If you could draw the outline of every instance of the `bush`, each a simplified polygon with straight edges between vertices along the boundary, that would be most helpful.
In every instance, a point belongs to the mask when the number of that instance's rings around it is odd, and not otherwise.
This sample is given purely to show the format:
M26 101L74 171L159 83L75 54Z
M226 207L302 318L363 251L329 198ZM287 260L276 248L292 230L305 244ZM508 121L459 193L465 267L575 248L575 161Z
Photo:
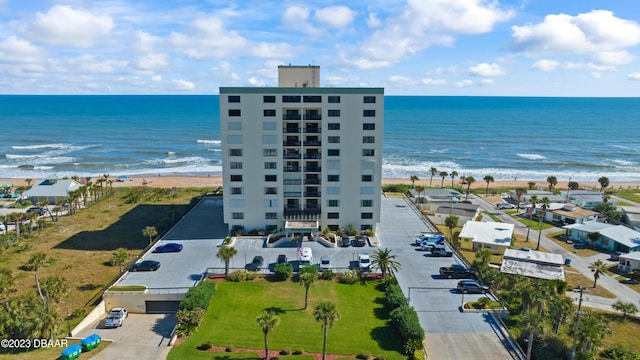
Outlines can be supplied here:
M358 272L354 270L348 270L344 272L343 272L339 280L339 282L347 284L354 284L359 281L360 276Z
M299 274L301 275L306 273L310 273L316 275L317 277L318 272L318 268L315 266L306 266L301 268L300 267Z
M236 349L234 345L231 344L229 345L225 348L225 352L234 352Z
M336 274L331 270L324 270L322 273L321 278L324 280L333 280L336 276Z
M385 360L387 359L383 356L376 356L375 355L374 360Z
M476 302L477 306L481 309L485 309L486 308L490 305L491 301L488 297L480 297Z
M229 275L227 279L234 282L238 282L247 281L255 279L258 275L257 273L248 271L243 269L239 270L237 270L229 274Z
M205 342L204 342L196 348L199 350L203 350L204 351L209 350L212 346L211 342L207 341Z
M281 355L290 355L291 353L291 349L290 347L287 347L283 348L280 352Z
M418 316L414 309L407 305L403 305L390 312L391 323L397 330L402 339L406 341L413 339L417 339L420 341L424 340L425 335L424 331L420 325Z
M606 349L601 353L604 358L615 360L640 360L640 355L637 354L624 345L620 344L617 344Z
M361 352L356 355L357 360L358 359L363 360L368 360L371 356L372 355L366 352Z
M293 267L291 264L287 263L281 263L275 265L274 271L276 279L282 281L289 279L292 276L293 272Z
M293 348L292 354L295 355L302 355L304 353L304 349L302 348L295 348L294 350Z
M190 288L185 295L179 306L179 310L192 310L198 308L205 310L208 308L210 302L214 295L215 291L215 283L209 280L205 280L199 283L198 286Z
M385 293L386 301L388 308L392 310L404 305L408 305L407 299L402 292L401 288L397 285L390 285L386 288Z

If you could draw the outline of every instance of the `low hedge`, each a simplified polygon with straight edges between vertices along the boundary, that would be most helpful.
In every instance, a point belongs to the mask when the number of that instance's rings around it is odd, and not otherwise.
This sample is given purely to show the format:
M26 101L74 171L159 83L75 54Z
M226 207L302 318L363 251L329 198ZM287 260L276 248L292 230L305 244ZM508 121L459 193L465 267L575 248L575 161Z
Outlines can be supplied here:
M200 308L204 310L208 308L210 302L214 295L215 291L215 283L208 280L204 280L195 287L190 288L180 303L179 310L193 310L197 308Z

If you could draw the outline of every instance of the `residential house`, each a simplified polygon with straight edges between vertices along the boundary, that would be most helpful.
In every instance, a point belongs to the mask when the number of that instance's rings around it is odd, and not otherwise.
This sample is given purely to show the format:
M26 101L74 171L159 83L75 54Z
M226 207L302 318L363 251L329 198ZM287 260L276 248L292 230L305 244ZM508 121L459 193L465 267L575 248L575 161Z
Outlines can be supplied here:
M583 208L591 210L597 205L603 203L603 195L601 192L588 190L573 190L569 191L561 191L559 195L569 202ZM613 199L610 199L609 202L616 206L617 202Z
M24 192L23 197L35 203L46 202L49 204L54 205L61 201L65 201L68 197L70 192L76 190L83 185L72 179L59 179L54 175L37 182L28 190Z
M451 206L461 201L463 194L449 188L429 188L421 192L421 200L422 198L424 203L423 208L427 209L429 213L434 213L438 207L443 206Z
M564 280L565 278L563 266L564 264L562 255L526 249L506 249L503 258L500 270L504 273L524 275L528 277L553 280L553 279Z
M562 226L566 231L566 235L569 241L577 241L586 243L603 250L608 251L619 251L627 253L640 250L640 232L621 225L612 225L612 224L590 221L583 224L574 224ZM593 242L587 235L597 232L599 235L598 239Z
M573 204L564 204L561 208L548 211L545 215L545 220L555 223L562 224L567 224L584 223L590 221L594 221L598 219L599 213L594 211L582 208Z
M530 204L530 200L532 196L536 196L539 201L546 197L550 200L551 203L564 203L565 199L560 196L553 193L554 192L539 190L528 190L522 197L520 201ZM511 196L514 200L516 199L515 194L515 189L510 191Z
M619 257L619 263L617 267L621 271L626 272L630 272L636 270L640 270L640 251L636 251L626 254L621 254Z
M618 208L623 214L622 218L622 222L631 228L640 231L640 207L634 206L619 206Z
M498 254L503 254L510 245L514 228L514 224L493 222L489 222L467 221L464 225L459 235L460 244L462 248L475 251L482 248L488 249L491 253Z
M445 219L451 215L458 217L457 227L461 227L468 221L475 221L480 214L481 209L479 205L464 203L453 203L451 204L439 206L435 211L427 216L432 223L438 225L445 225Z

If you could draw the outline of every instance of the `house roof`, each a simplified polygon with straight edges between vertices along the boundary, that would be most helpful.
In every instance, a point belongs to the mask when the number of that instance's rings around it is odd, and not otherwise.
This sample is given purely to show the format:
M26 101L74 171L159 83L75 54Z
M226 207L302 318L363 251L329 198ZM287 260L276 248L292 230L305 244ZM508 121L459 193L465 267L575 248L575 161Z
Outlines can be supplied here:
M565 210L565 207L562 208L557 210L552 210L553 213L564 217L578 219L576 218L591 217L599 214L598 213L590 210L589 210L576 206L574 206L574 210Z
M640 251L635 251L627 254L623 254L619 255L620 260L621 259L634 260L640 260Z
M618 208L622 210L626 215L633 214L640 215L640 207L636 206L618 206Z
M588 221L579 225L578 223L563 226L562 228L567 229L574 229L580 231L584 231L590 233L600 231L603 229L613 226L611 224L594 221Z
M539 251L532 250L510 249L506 249L503 258L517 259L522 260L544 264L557 265L563 265L564 261L562 255L558 254Z
M526 251L517 249L506 249L504 255L500 270L504 273L525 275L524 276L543 279L555 279L564 280L563 260L562 255L531 250Z
M640 232L629 228L622 225L615 225L603 229L599 231L601 235L606 237L618 243L631 248L635 248L640 246Z
M451 213L452 215L461 216L471 217L475 215L480 207L480 206L475 204L459 203L454 203L451 205L444 205L440 206L436 209L435 213L443 214L447 214Z
M467 221L464 225L459 237L462 238L471 238L473 242L487 244L506 246L510 246L514 225L515 224L492 222L487 222Z
M64 197L68 196L68 192L78 189L82 185L71 179L59 179L52 177L47 178L39 181L28 190L24 192L23 196L30 197Z

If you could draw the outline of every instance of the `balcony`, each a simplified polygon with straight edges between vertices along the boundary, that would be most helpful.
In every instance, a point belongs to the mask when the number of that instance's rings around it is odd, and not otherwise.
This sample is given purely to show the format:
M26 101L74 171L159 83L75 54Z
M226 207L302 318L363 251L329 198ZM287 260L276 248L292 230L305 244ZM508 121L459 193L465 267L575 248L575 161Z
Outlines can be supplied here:
M322 120L322 118L321 114L305 114L304 116L304 120Z
M313 192L305 192L304 195L306 197L321 197L321 192L315 191Z
M299 114L295 114L295 113L293 114L283 114L283 120L301 120L301 115Z
M283 154L283 159L301 159L301 154L290 153L287 153Z
M311 166L309 167L305 167L304 170L306 172L321 172L321 167L317 166Z
M309 154L304 154L304 159L321 159L321 153L311 153Z
M283 146L301 146L301 141L289 140L285 140L287 141L283 141Z
M310 133L317 134L321 133L321 128L315 127L308 127L304 128L304 133Z
M284 167L283 171L286 172L299 172L301 171L301 167L297 167L289 166L288 167Z
M301 131L301 129L299 128L283 128L283 133L288 133L286 134L295 133L300 133Z
M307 146L321 146L321 141L317 140L306 140L308 141L304 141L304 145Z
M286 217L308 217L319 216L321 213L321 208L319 207L315 208L311 208L301 209L298 207L285 207L284 209L284 213L285 219L286 221Z
M302 184L302 180L300 179L284 179L283 181L283 185L300 185Z
M310 179L305 179L304 182L305 185L319 185L321 184L321 180L317 178L308 178Z
M302 192L288 192L286 190L283 194L284 198L299 198L302 196Z

